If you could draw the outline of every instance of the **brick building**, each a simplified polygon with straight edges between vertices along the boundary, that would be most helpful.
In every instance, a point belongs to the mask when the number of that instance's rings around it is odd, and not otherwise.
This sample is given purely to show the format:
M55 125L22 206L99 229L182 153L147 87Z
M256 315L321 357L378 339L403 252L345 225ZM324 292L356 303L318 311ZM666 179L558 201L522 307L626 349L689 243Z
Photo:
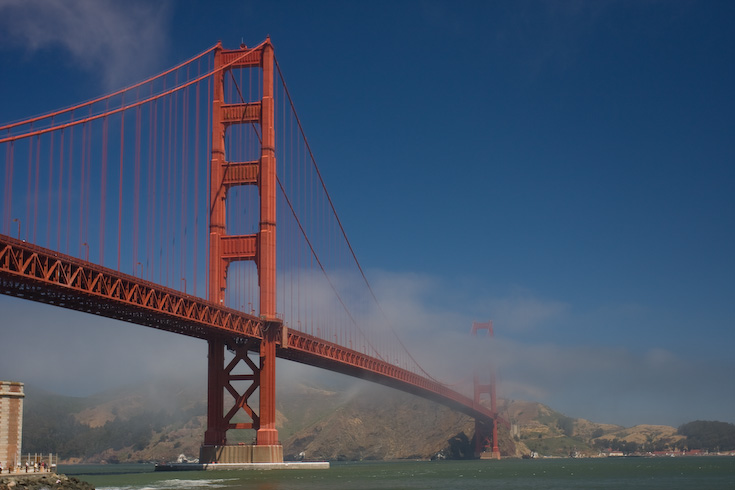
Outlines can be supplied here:
M21 382L0 381L0 463L4 470L20 462L21 454L22 426L23 410L24 386Z

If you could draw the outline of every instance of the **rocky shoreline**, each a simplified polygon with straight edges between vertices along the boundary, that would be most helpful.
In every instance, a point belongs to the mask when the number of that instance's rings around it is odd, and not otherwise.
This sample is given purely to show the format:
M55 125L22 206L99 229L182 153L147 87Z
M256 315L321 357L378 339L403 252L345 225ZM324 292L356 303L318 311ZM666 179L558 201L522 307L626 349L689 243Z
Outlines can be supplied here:
M0 477L0 490L94 490L94 487L90 484L77 478L55 473L44 473L28 474L22 473L20 474L9 475Z

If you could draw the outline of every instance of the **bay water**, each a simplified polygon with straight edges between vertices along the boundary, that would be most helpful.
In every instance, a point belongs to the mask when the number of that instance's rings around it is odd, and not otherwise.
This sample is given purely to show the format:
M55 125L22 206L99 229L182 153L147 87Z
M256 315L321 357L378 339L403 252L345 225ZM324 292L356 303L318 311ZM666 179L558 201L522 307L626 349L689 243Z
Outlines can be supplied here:
M402 461L380 462L336 462L327 470L279 470L257 471L230 470L178 472L154 472L154 465L81 465L59 466L59 472L87 481L100 490L197 490L201 489L310 490L411 490L548 489L662 489L670 490L735 489L735 457L717 457L641 458L553 459L525 460L510 459L498 461Z

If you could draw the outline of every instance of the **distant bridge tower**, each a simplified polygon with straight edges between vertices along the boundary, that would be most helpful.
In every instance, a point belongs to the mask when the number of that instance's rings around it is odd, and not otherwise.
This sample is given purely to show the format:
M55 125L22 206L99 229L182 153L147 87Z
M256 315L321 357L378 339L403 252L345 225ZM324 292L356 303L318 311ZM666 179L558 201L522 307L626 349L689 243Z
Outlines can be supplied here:
M500 459L500 454L498 445L497 426L498 418L496 396L496 388L495 369L491 365L490 372L490 382L486 384L481 383L479 369L475 369L473 378L474 392L474 403L479 404L484 393L490 397L491 411L494 416L492 423L491 434L488 434L487 426L483 423L476 420L475 427L475 455L482 458L487 458L488 454L486 450L491 438L492 450L489 456L492 459ZM477 322L473 322L471 332L473 336L477 337L477 332L481 330L486 330L488 338L494 336L492 320L484 323Z
M257 268L259 289L259 315L264 324L259 350L261 362L256 366L248 357L248 350L256 347L218 336L209 338L208 377L208 413L204 444L200 455L203 462L283 462L283 454L276 427L275 384L276 335L282 324L276 316L276 178L274 110L274 57L273 48L269 38L256 49L223 50L220 43L215 50L214 65L215 72L212 114L212 148L210 174L209 291L209 301L224 305L228 266L235 261L254 261ZM250 235L229 235L226 226L226 200L229 187L252 185L258 186L260 200L260 217L257 233ZM260 158L255 162L229 162L225 153L225 133L229 127L237 124L259 124L261 139ZM262 70L262 99L254 102L224 103L224 75L232 69ZM226 432L230 429L256 429L256 444L252 446L227 445ZM248 403L248 398L259 389L259 406L257 415ZM252 419L250 423L232 423L233 417L242 410ZM233 374L233 369L240 362L247 364L253 374ZM242 393L237 393L232 381L251 381L250 386ZM235 358L225 367L225 346L235 352ZM225 414L225 398L229 394L234 400L234 405Z

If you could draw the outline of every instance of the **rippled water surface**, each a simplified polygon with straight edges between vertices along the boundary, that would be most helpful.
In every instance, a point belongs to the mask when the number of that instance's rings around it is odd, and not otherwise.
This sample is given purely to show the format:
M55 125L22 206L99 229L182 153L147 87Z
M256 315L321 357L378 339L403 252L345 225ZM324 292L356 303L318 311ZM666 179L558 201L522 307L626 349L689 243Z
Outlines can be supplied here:
M99 490L190 490L221 488L225 489L296 490L338 489L355 490L422 489L427 490L440 489L475 490L492 488L503 489L688 489L735 489L735 457L688 457L682 458L546 459L542 460L462 461L413 461L333 463L329 470L303 470L154 472L152 465L61 466L60 471L90 482Z

